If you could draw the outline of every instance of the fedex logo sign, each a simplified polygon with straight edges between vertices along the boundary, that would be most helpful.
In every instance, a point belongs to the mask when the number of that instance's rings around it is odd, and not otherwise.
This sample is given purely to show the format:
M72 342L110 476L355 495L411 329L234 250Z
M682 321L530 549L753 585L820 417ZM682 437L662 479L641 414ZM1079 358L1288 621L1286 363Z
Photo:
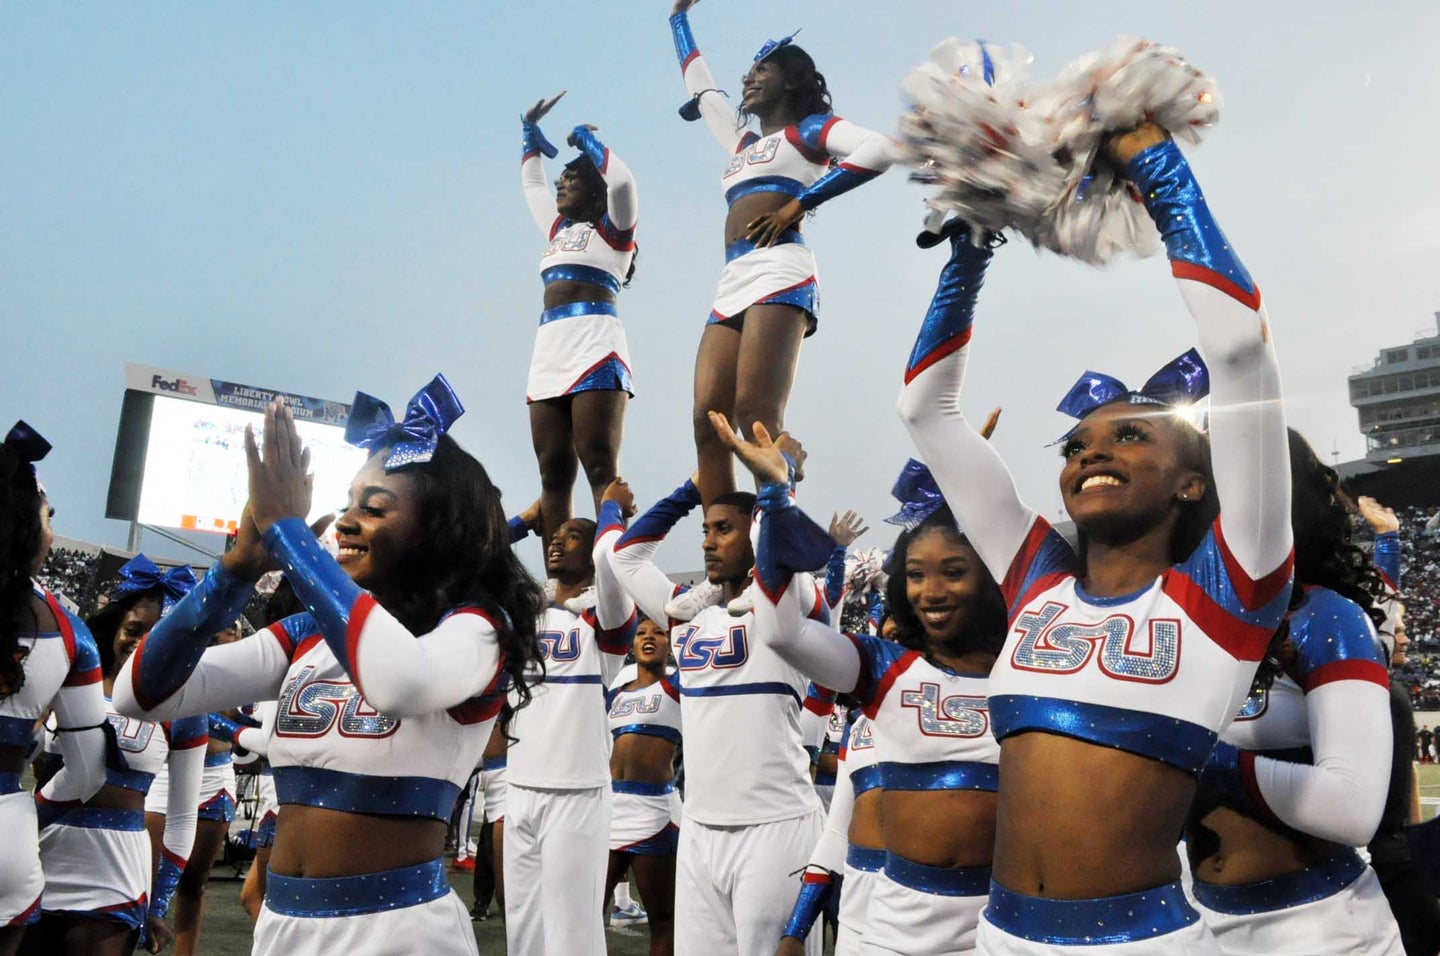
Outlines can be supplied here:
M163 391L171 392L188 395L198 395L198 388L182 378L177 378L172 381L163 379L159 374L153 374L151 380L151 387Z

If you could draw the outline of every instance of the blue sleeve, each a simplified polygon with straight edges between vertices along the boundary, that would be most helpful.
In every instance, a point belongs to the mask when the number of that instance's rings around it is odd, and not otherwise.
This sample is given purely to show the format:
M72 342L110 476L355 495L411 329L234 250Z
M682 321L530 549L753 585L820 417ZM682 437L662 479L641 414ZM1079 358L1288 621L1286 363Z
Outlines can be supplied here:
M548 158L553 158L557 155L558 151L545 137L538 124L522 121L522 162L527 160L537 155L542 155Z
M352 610L368 593L357 585L321 546L303 519L292 517L275 522L264 536L264 542L272 557L279 563L294 589L313 617L325 641L347 672L353 677L355 671L348 644L348 627Z
M177 862L169 853L162 853L155 872L153 890L147 912L150 915L163 918L167 915L169 906L184 870L184 862Z
M824 565L836 546L829 534L794 504L788 483L767 483L761 487L756 501L763 511L756 551L755 575L758 581L772 595L782 594L794 573L811 571Z
M603 177L608 167L610 152L588 127L582 125L575 127L571 134L571 139L573 143L588 160L593 164Z
M867 715L872 716L870 706L878 701L885 688L885 676L896 663L908 653L907 649L894 641L887 640L874 635L848 635L861 656L861 673L854 690L850 695L865 708Z
M1368 680L1389 690L1389 677L1385 653L1369 617L1360 606L1336 593L1322 588L1306 588L1304 604L1291 613L1291 641L1296 651L1296 660L1286 669L1307 693L1315 688L1337 680Z
M626 519L618 503L613 501L605 501L601 503L597 519L596 541L610 531L618 528L623 532L626 527Z
M699 53L695 38L688 21L688 14L682 11L671 15L669 21L678 61L682 71Z
M176 692L195 670L214 635L240 615L254 591L254 583L240 580L226 571L220 562L216 562L196 586L157 623L135 651L134 676L136 702L149 711Z
M907 384L928 367L965 346L970 340L977 299L993 254L992 250L972 243L968 231L952 238L951 256L941 271L937 286L906 365L905 380Z
M242 720L233 719L222 713L216 712L208 715L208 724L209 736L213 739L218 739L233 743L236 733L240 730L246 728L257 728L261 726L259 722L247 717Z
M622 549L637 541L644 540L650 541L663 539L670 529L697 506L701 504L700 492L688 478L685 483L633 521L629 528L616 544L616 550Z
M1372 559L1376 568L1385 579L1388 586L1397 591L1400 589L1401 577L1401 558L1399 532L1384 532L1375 537L1372 555Z
M201 746L208 742L209 734L209 715L202 714L173 720L169 724L170 749L183 749L194 746Z
M834 887L833 874L827 871L822 873L806 870L802 878L801 888L791 914L785 925L782 935L804 941L824 908Z
M834 606L840 601L844 593L846 569L846 559L847 551L844 546L836 545L829 558L825 582L826 601L829 605Z

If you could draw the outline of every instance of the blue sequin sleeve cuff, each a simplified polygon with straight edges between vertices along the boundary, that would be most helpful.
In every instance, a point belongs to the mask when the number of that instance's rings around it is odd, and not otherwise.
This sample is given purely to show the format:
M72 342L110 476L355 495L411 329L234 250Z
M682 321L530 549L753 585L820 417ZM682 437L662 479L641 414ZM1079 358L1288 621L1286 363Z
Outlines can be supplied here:
M608 164L609 151L587 126L575 126L571 134L570 141L595 167L603 176L606 172Z
M348 623L352 607L365 592L355 584L330 554L323 549L302 518L292 517L275 522L264 536L264 542L271 555L281 566L297 594L314 617L326 641L342 662L348 662L346 644Z
M158 705L181 687L197 667L211 638L240 615L254 591L254 582L241 580L230 573L217 561L196 586L159 621L146 637L136 656L134 668L134 690L136 701L147 710Z
M802 941L806 940L814 924L823 910L833 889L833 879L831 873L817 873L807 870L803 876L801 888L791 914L782 933L782 937L792 937Z
M672 15L669 20L677 58L682 70L699 54L698 48L689 23L687 13L682 11Z
M523 136L522 141L522 162L536 155L542 155L548 158L554 158L559 151L545 137L538 124L526 121L522 121Z

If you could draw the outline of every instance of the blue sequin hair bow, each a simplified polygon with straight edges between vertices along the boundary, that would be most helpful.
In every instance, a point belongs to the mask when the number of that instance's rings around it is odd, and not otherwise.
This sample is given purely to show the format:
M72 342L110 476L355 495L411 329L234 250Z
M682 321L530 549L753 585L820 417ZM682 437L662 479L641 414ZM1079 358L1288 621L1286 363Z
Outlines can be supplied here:
M387 403L363 392L356 392L345 434L346 441L372 452L388 447L392 449L383 463L387 472L416 463L429 462L433 456L439 440L464 412L464 408L443 374L437 374L429 383L412 397L406 408L404 420L397 423Z
M890 524L899 526L908 531L913 531L933 514L947 504L928 466L915 459L909 459L903 468L890 493L901 503L900 511L884 520Z
M189 566L179 566L165 573L150 559L142 554L138 554L119 569L120 581L110 590L110 600L115 601L137 594L141 594L158 588L162 593L162 614L166 612L195 587L198 582Z
M53 446L25 422L21 420L16 422L3 440L3 445L21 460L29 464L34 472L34 463L44 459Z
M1088 370L1081 376L1057 406L1057 410L1077 419L1082 419L1097 408L1119 401L1125 401L1133 405L1181 406L1195 403L1209 394L1208 370L1198 352L1192 348L1163 366L1138 390L1132 390L1119 380L1106 374ZM1059 441L1067 439L1073 432L1073 427Z
M798 28L794 32L778 40L769 38L754 56L753 62L758 63L782 48L791 44L794 38L804 28Z

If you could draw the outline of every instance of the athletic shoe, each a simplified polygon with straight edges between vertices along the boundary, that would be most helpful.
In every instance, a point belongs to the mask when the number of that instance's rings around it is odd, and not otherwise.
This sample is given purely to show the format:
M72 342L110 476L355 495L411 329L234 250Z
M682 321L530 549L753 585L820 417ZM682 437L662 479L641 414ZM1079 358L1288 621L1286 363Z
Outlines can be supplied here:
M472 907L470 914L472 921L484 921L488 920L490 915L488 905L482 911L480 903L476 902Z
M689 621L706 608L720 604L723 588L719 585L704 581L692 586L667 602L664 609L667 615L676 621Z
M754 593L755 583L752 578L751 583L736 597L727 604L727 610L731 616L740 617L753 611L755 606L755 597Z
M452 870L466 872L474 872L476 866L474 857L456 858L451 867Z
M628 906L623 907L616 905L611 908L609 922L611 927L631 926L648 923L648 914L641 908L639 904L632 901Z

